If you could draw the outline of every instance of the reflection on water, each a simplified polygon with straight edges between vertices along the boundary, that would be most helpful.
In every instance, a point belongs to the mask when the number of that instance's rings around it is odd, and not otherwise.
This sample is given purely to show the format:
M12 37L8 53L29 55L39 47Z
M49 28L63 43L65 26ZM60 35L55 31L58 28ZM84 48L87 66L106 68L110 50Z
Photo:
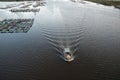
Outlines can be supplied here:
M113 7L101 5L94 3L89 2L89 4L74 3L69 0L47 0L46 6L40 6L40 12L37 12L36 15L32 12L13 12L9 11L13 8L5 9L0 9L0 21L8 20L29 19L34 19L34 23L30 29L26 34L0 34L0 80L54 80L58 79L65 80L120 80L120 54L120 10ZM67 63L63 60L67 59L71 59L71 56L75 57L74 61ZM0 2L0 6L4 4L10 4L12 3L6 3ZM13 2L12 4L18 4L25 2ZM20 8L22 5L16 8L22 9L26 8ZM31 9L32 6L26 7ZM22 21L21 24L25 24ZM20 26L16 24L17 27Z
M0 5L0 9L5 9L18 8L36 8L41 6L45 6L46 2L45 0L40 1L42 0L38 1L40 0L36 1L28 1L20 2L16 2L12 3L14 2L10 2L6 3L8 2L2 2L5 3Z
M45 36L45 37L53 47L54 49L58 51L61 58L65 60L66 60L65 56L64 49L69 48L70 50L70 52L72 56L72 60L75 60L73 59L75 56L75 52L77 51L80 44L80 42L83 37L83 31L84 33L83 28L83 26L82 25L74 28L74 27L67 25L66 22L62 22L65 21L62 19L64 19L61 13L60 8L56 5L52 5L54 6L53 9L53 15L51 17L47 17L53 19L53 21L57 24L53 24L53 26L47 27L43 27L41 28L44 36ZM81 25L83 22L84 21L82 21L84 17L83 16L80 20Z
M13 9L9 10L12 12L39 12L40 10L40 8L36 9Z
M73 2L81 3L85 4L85 0L70 0Z
M0 21L0 33L24 33L28 32L31 27L33 23L34 19L6 19L2 21Z
M0 33L25 33L29 31L33 24L35 15L36 15L36 13L40 11L40 7L43 6L45 6L46 2L43 0L41 1L37 0L39 1L34 1L18 2L10 2L12 3L6 2L1 2L0 5L1 3L0 8L0 12L4 14L5 12L5 16L4 17L1 13L0 18L1 16L0 23ZM32 12L35 14L30 13ZM16 15L18 16L15 16Z

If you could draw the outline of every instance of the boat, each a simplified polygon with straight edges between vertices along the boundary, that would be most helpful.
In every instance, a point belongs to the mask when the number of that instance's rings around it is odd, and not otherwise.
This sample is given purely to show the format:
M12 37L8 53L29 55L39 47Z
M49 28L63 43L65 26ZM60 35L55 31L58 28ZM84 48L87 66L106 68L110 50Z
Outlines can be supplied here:
M63 57L64 55L64 60L68 62L75 60L74 59L73 53L71 52L69 47L65 47L67 48L64 48Z

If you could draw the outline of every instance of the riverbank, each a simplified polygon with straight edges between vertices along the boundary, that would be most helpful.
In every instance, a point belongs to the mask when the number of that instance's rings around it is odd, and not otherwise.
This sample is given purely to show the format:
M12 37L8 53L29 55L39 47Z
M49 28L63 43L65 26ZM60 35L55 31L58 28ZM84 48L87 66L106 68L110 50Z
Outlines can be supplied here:
M108 5L109 6L114 5L115 6L120 5L120 1L116 1L104 0L87 0L85 1L89 1L102 4L104 5Z

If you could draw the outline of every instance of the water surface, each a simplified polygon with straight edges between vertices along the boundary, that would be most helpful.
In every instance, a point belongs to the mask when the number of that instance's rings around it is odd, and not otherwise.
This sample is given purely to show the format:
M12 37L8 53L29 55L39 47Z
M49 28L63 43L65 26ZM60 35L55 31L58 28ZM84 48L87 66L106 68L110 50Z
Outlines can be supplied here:
M94 3L88 2L84 4L80 3L74 3L70 1L66 0L49 0L45 6L40 6L40 12L35 13L31 12L22 12L14 13L10 12L11 8L5 9L0 9L0 21L4 20L5 19L34 19L34 21L31 27L27 33L7 33L9 32L4 33L0 33L0 80L15 80L19 79L24 80L30 79L28 80L38 80L59 79L63 80L67 79L74 80L72 79L81 80L79 79L88 80L118 80L120 79L119 74L120 76L120 62L119 64L120 58L120 10L113 7L110 7L102 5L98 5ZM56 49L56 47L51 44L56 44L58 48L60 46L62 41L67 41L70 43L74 41L72 48L77 42L78 46L72 49L77 49L75 53L74 52L75 57L74 61L69 63L65 62L60 56L60 54ZM6 2L0 2L0 6L2 3L4 7L5 6L12 3ZM15 4L19 4L24 2L14 2ZM17 8L19 7L15 7L13 8Z

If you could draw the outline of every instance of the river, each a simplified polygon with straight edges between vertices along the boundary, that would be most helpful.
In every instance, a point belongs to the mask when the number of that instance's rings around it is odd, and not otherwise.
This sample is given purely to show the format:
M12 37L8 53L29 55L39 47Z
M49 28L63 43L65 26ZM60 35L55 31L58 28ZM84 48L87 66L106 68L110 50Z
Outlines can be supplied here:
M56 80L110 80L120 80L120 24L120 10L111 6L106 6L90 2L80 3L75 3L68 0L47 0L45 6L40 6L40 11L35 13L31 12L18 12L16 13L10 12L10 9L0 9L0 20L9 19L34 19L32 26L25 32L20 30L16 32L10 32L6 31L0 33L0 80ZM62 42L68 42L71 47L73 51L76 50L73 54L75 57L72 62L66 62L61 56L63 55L56 49L62 45ZM25 2L0 2L0 5L9 4L19 4Z

